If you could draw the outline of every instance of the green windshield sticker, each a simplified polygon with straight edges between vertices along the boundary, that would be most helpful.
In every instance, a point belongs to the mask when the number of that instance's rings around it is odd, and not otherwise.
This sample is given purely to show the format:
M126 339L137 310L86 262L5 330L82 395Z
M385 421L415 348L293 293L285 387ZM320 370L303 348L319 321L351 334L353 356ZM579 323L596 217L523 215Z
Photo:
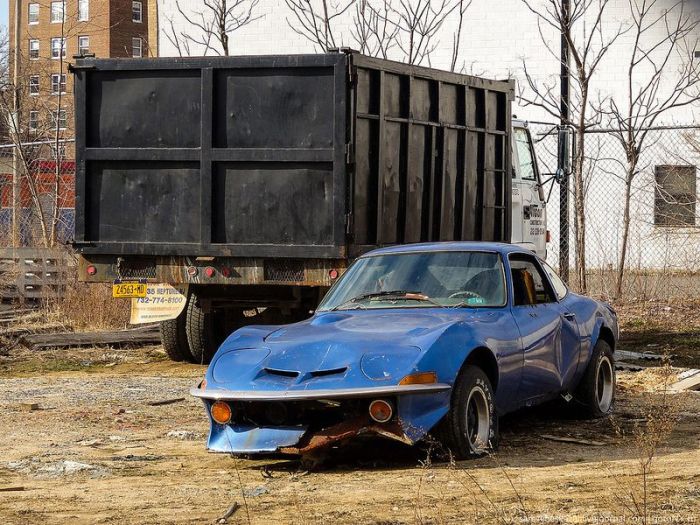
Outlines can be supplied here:
M486 299L479 297L469 297L467 300L467 304L470 305L481 305L486 303Z

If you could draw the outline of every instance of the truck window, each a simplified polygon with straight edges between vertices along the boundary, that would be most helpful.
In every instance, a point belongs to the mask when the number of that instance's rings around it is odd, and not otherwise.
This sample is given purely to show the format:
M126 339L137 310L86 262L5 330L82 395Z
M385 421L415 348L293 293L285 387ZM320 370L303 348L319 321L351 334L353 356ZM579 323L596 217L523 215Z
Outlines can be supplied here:
M514 133L519 163L519 170L521 179L534 181L536 180L535 167L533 159L531 146L526 129L522 128L514 128Z

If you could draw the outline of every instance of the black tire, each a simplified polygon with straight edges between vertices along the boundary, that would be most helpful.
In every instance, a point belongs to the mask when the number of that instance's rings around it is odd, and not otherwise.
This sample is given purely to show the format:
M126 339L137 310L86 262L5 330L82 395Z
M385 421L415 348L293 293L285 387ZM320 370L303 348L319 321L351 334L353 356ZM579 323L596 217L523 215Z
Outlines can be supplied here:
M599 339L594 348L590 361L574 395L579 407L580 415L591 419L604 417L610 414L614 407L616 383L614 357L609 343Z
M487 453L497 447L498 435L498 419L495 409L493 388L488 378L481 368L467 365L461 370L453 389L449 411L438 427L436 436L455 459L464 459L477 457Z
M191 292L188 301L186 319L186 334L190 352L194 363L203 364L208 364L224 338L222 335L223 329L223 324L221 321L221 316L216 312L205 312L201 304L201 296L196 292Z
M185 308L177 318L170 320L160 322L159 330L160 330L161 341L165 351L169 358L174 361L190 361L192 358L188 343L186 331L186 319L187 313Z

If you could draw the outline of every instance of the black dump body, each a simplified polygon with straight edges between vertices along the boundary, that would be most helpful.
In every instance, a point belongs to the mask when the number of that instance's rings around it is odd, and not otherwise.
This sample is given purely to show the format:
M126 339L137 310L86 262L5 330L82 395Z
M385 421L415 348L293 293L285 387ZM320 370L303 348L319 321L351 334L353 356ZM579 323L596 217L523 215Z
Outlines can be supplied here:
M510 107L513 84L373 59L350 52L319 55L136 59L78 59L75 65L76 142L76 245L84 254L324 258L347 258L379 245L438 240L510 240Z

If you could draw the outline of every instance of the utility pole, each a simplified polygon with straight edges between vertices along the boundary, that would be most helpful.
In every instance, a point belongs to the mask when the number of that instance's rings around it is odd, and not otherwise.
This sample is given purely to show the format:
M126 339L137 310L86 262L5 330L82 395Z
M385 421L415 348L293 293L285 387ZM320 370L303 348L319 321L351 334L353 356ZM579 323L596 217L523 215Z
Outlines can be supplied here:
M560 102L560 125L568 125L570 120L570 97L569 44L565 34L570 31L570 0L562 0L562 12L564 24L562 24L561 45ZM559 235L559 271L563 280L568 283L569 279L569 181L568 174L565 174L560 183L560 203L559 218L560 222Z
M20 16L21 0L14 0L14 18L13 23L14 27L13 52L13 79L12 83L13 93L13 103L12 126L15 137L15 146L13 149L13 169L12 192L12 241L14 249L19 247L20 239L20 232L19 225L21 209L21 200L20 196L21 188L20 170L21 162L21 154L19 150L21 146L21 141L19 131L19 90L20 38Z

